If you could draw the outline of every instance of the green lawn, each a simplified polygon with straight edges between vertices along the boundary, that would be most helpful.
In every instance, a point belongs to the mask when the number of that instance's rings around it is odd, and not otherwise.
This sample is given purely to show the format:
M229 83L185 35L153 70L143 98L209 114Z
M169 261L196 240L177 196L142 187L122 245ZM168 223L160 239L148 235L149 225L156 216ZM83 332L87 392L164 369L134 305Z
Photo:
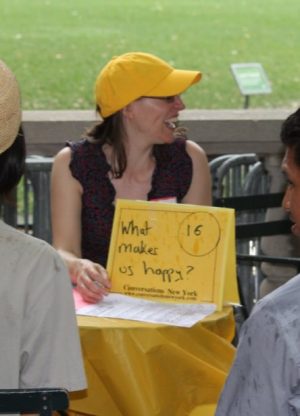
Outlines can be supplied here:
M264 67L272 84L273 94L252 97L250 101L251 107L283 107L294 108L300 104L300 31L299 26L300 0L120 0L0 0L0 58L6 61L15 72L21 85L24 109L87 109L93 107L93 87L96 75L105 62L114 55L134 50L149 52L156 54L178 67L203 70L203 81L185 94L186 107L211 109L226 108L241 108L245 99L240 95L230 71L230 64L242 62L260 62Z

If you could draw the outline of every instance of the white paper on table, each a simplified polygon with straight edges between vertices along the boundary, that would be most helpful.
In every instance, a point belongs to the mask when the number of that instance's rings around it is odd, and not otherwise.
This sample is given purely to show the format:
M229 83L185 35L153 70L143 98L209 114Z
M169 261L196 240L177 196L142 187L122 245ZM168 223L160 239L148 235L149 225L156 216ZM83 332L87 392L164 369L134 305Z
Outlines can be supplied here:
M82 307L76 310L77 315L83 315L126 319L154 323L166 324L175 326L190 327L207 316L213 313L216 309L216 305L211 303L187 304L159 302L141 299L130 296L115 293L111 293L100 302Z

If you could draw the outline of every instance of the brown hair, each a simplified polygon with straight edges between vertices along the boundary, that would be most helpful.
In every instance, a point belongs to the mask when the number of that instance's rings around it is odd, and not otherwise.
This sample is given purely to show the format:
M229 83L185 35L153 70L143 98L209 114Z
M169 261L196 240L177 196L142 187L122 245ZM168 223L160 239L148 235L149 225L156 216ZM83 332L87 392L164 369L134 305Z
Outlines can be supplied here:
M103 119L103 121L97 124L87 131L87 137L91 143L109 144L112 148L111 172L114 178L118 178L122 177L127 165L127 161L125 149L123 141L126 135L120 111L108 117ZM99 107L97 107L97 111L99 112Z
M291 114L282 124L280 137L283 144L287 147L293 149L294 153L294 159L297 165L300 167L300 107L298 110Z
M0 195L5 199L10 193L13 189L18 183L24 173L25 165L26 149L24 136L23 131L21 126L19 132L15 140L11 146L5 151L0 155Z

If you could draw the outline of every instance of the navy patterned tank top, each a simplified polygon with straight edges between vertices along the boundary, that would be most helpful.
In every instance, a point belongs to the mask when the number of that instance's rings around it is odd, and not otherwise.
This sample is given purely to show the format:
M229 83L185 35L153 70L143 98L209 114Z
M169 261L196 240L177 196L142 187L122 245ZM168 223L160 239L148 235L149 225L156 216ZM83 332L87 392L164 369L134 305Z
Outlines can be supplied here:
M72 152L70 167L73 177L79 181L83 188L81 222L82 220L82 239L81 243L82 257L98 263L105 267L106 265L113 220L114 210L115 190L109 178L108 174L110 167L102 150L102 146L96 143L91 143L85 139L78 142L68 142ZM185 139L179 138L170 144L155 145L153 152L156 162L156 166L152 178L152 185L148 196L148 200L172 198L180 203L190 187L192 176L192 161L186 150Z

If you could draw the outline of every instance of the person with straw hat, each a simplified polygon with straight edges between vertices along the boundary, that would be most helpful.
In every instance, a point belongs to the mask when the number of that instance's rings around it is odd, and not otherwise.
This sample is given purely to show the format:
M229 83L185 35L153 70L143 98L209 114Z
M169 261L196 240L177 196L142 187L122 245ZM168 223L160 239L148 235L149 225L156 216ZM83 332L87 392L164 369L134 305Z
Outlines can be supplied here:
M95 89L96 109L103 120L89 131L81 141L69 144L57 154L53 163L51 194L53 243L67 263L72 282L76 286L85 300L91 302L96 302L109 292L110 285L106 270L105 271L114 212L114 203L117 198L173 202L191 204L211 205L211 178L205 151L194 142L186 139L184 130L178 127L179 114L185 107L181 97L182 93L201 79L201 72L194 70L177 69L155 55L142 52L129 52L122 55L113 57L100 72L96 80Z
M0 346L0 389L61 387L71 391L86 389L86 383L76 322L70 282L66 268L58 253L48 244L13 228L0 220L0 259L1 267L0 290L0 331L1 335ZM0 60L0 195L2 200L8 197L23 175L25 163L25 140L20 128L21 119L20 93L16 78L4 62Z

